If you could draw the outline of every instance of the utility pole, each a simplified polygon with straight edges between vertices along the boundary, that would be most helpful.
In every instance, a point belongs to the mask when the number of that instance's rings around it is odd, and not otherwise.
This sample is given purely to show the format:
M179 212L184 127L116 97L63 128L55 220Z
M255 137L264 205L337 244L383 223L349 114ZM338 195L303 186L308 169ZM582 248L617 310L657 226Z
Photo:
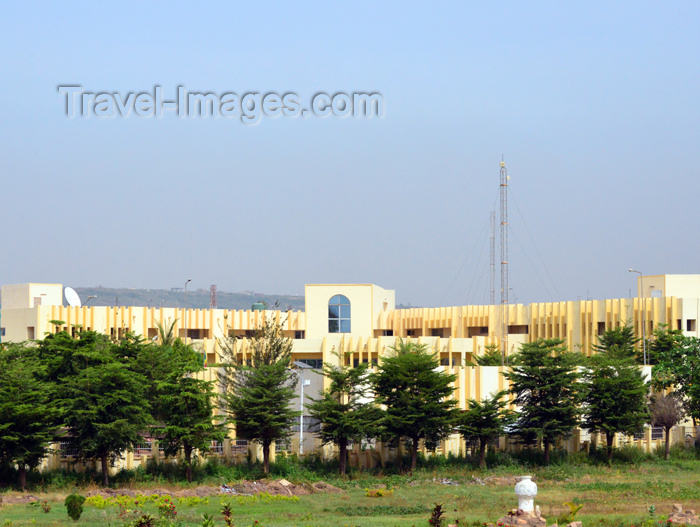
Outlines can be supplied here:
M495 210L490 212L490 285L490 305L495 306L495 251L496 229Z
M185 339L185 343L187 343L188 324L187 321L187 285L191 282L191 278L188 278L184 285L184 319Z
M509 300L508 252L508 223L507 196L508 174L503 159L500 164L500 214L501 218L500 229L501 275L501 332L502 354L502 363L505 364L508 344Z

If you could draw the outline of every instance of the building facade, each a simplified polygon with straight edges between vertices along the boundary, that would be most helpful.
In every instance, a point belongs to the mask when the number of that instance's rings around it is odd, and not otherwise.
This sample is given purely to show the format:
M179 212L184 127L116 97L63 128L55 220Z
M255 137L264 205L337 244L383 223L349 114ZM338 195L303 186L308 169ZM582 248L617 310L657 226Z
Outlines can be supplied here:
M571 349L591 354L599 336L606 330L630 322L638 337L648 336L662 323L689 336L698 336L698 315L700 308L700 275L659 275L639 277L637 298L585 300L510 305L507 310L492 305L471 305L429 308L395 309L395 292L372 284L314 284L305 286L305 311L278 311L168 308L127 306L94 306L72 307L63 305L63 290L61 284L23 284L2 286L0 318L0 338L4 341L40 340L47 333L63 330L74 332L80 327L120 338L129 331L153 340L158 334L158 325L175 324L176 334L197 346L205 356L208 367L203 377L214 381L222 340L233 336L236 353L245 361L251 339L264 317L274 317L283 327L285 336L294 340L293 359L318 369L323 362L337 364L339 351L347 352L347 363L376 363L395 346L398 338L416 340L439 354L441 366L456 376L455 397L462 409L470 398L480 399L495 391L508 387L499 367L472 367L473 358L483 353L488 344L506 347L506 356L515 353L523 343L543 338L563 338ZM324 377L309 371L304 379L309 396L323 388ZM239 455L247 449L234 438L216 449L227 455ZM443 451L459 452L465 446L457 435L443 444ZM308 453L318 447L312 432L305 427L303 450ZM656 444L649 430L644 438L638 439L640 447L651 449ZM569 447L575 449L591 438L577 433ZM291 444L279 447L298 451L300 439L297 433ZM507 324L501 325L501 313L507 313ZM680 441L687 436L685 429L678 432ZM501 327L508 327L507 335L500 335ZM129 465L137 461L130 453Z

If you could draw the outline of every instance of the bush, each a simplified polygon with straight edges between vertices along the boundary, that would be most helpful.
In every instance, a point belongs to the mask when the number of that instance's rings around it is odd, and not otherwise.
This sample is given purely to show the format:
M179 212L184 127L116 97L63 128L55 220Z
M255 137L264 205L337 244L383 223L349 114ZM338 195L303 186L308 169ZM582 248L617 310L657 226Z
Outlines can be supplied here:
M650 455L647 454L642 450L632 445L624 445L613 452L613 461L631 464L637 464L650 459ZM600 452L603 452L602 448Z
M69 517L75 521L78 521L83 511L83 504L86 499L84 496L76 494L72 494L67 496L64 503L66 507Z

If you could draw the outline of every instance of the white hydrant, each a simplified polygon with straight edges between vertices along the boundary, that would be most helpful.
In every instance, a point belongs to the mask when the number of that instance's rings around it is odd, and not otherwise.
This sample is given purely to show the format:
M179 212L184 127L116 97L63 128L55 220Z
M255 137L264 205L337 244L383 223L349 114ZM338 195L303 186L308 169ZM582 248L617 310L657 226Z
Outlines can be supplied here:
M537 494L537 485L532 480L532 476L522 476L521 481L515 485L515 494L519 501L518 508L526 512L534 512L534 499Z

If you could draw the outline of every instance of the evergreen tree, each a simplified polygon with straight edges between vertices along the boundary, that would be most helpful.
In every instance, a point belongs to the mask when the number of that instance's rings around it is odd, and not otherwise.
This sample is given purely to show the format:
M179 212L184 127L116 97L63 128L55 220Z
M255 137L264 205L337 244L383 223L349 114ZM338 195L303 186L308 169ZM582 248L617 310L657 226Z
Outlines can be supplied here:
M323 444L335 444L339 450L339 471L342 476L346 473L347 451L348 444L352 441L357 442L369 437L374 437L378 430L380 413L376 405L368 401L368 364L364 363L354 367L324 364L323 371L330 381L330 386L322 392L320 398L307 405L311 416L320 421L320 429L317 433ZM345 358L342 353L337 355L342 362Z
M696 337L685 337L681 330L671 330L665 325L661 325L658 329L654 331L654 338L651 343L650 347L655 363L652 369L652 385L655 390L665 390L672 387L677 398L682 402L688 416L692 418L696 427L700 418L700 340Z
M475 357L475 363L479 366L502 366L504 362L504 358L502 352L496 344L489 344L485 346L484 354Z
M579 423L581 391L577 366L581 361L580 355L570 352L563 344L563 339L540 339L533 342L524 344L511 362L512 370L503 374L511 383L510 392L514 397L514 401L520 408L514 431L524 443L539 439L544 443L544 463L549 464L551 446L559 437L568 437Z
M275 441L288 438L292 427L300 412L292 410L290 403L295 396L296 377L289 369L291 362L292 341L282 335L282 326L267 316L251 342L251 355L250 364L242 362L239 358L235 341L226 341L222 347L223 362L221 366L220 379L223 389L222 398L224 408L235 425L237 437L258 442L262 445L264 474L269 473L269 461L270 445Z
M187 482L192 482L192 453L196 450L203 453L210 451L212 441L223 441L225 434L224 425L215 423L218 419L214 414L214 400L215 395L213 383L196 377L205 370L201 355L178 339L170 346L148 346L159 348L161 353L169 357L171 370L158 386L156 403L158 410L159 424L154 429L154 434L157 435L166 455L171 456L177 455L182 449L186 471Z
M104 486L109 485L108 472L110 463L114 462L124 450L129 450L142 440L141 434L151 422L148 403L144 398L144 377L131 368L136 339L132 335L120 343L113 343L106 336L90 331L80 331L74 338L64 331L54 334L48 334L45 339L39 342L38 352L47 362L46 380L55 386L56 400L66 432L66 439L77 452L78 459L96 459L101 461Z
M51 442L55 436L58 428L58 413L52 404L49 385L42 381L43 369L36 356L35 349L23 343L15 344L0 344L0 463L4 462L15 463L18 468L18 482L21 489L25 490L27 471L37 467L49 451Z
M614 434L618 432L631 435L643 431L645 424L649 421L650 415L647 403L648 387L641 370L635 361L633 350L629 345L630 339L621 344L620 339L616 339L620 328L607 330L599 339L600 343L596 348L600 352L589 358L582 376L584 383L584 403L585 415L582 425L585 429L605 434L607 446L608 462L612 462Z
M486 450L488 443L502 436L515 419L515 412L507 408L509 402L507 398L508 392L504 390L493 394L481 401L473 399L468 400L468 408L460 416L458 422L461 435L468 442L479 441L479 468L485 468L485 462Z
M643 363L643 356L635 346L641 340L635 336L633 327L628 321L625 324L614 328L607 329L603 334L598 337L598 343L593 345L593 349L599 353L604 353L611 357L613 356L621 358L637 358L638 363Z
M410 440L412 445L411 462L411 471L416 468L419 440L424 439L428 448L435 446L450 435L457 418L452 384L457 376L440 371L438 356L429 352L427 345L399 340L397 345L391 348L393 355L382 358L378 370L372 377L372 384L377 397L375 402L386 407L383 422L385 433L397 443L402 440Z

